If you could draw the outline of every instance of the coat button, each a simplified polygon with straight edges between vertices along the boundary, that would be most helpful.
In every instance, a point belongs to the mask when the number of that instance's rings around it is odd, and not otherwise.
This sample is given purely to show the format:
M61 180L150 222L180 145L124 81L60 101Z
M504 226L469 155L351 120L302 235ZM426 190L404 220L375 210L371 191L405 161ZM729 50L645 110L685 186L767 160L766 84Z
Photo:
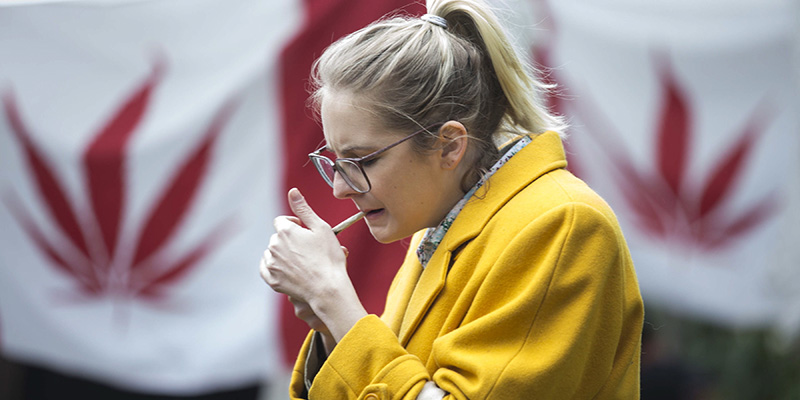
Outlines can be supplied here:
M379 399L378 395L377 395L373 393L369 393L365 398L365 400L377 400Z

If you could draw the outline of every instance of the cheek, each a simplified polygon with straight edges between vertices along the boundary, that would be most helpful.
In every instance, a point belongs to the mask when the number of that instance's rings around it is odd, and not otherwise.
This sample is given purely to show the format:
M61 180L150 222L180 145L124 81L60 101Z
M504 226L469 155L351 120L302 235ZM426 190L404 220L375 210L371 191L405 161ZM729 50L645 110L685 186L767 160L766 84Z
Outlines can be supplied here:
M375 178L373 182L373 195L381 200L385 206L393 208L396 213L417 213L428 204L436 186L426 165L422 165L421 161L412 159L413 160L404 161L375 172Z

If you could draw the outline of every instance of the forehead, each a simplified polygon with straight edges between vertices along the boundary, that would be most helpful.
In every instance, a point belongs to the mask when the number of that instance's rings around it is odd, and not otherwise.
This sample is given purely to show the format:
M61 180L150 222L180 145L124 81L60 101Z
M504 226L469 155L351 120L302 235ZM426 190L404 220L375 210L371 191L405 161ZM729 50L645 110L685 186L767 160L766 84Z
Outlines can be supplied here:
M385 141L381 133L385 132L374 113L354 100L354 96L343 93L332 93L328 92L322 99L320 112L325 138L329 148L337 152L346 149L357 147L372 148Z

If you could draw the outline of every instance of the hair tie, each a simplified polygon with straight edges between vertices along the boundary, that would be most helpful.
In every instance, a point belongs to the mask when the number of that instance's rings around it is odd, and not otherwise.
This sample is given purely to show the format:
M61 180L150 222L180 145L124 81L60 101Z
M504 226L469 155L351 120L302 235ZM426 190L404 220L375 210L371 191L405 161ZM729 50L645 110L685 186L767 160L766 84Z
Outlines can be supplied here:
M421 16L422 20L438 26L442 28L447 29L447 22L445 18L436 15L430 14L425 14Z

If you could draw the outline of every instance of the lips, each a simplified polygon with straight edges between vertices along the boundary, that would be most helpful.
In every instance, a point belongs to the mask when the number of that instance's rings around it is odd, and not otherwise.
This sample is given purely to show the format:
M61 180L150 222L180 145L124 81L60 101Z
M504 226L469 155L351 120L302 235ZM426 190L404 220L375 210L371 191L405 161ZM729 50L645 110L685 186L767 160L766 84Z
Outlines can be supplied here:
M375 209L366 211L365 218L370 219L376 218L382 214L384 210L385 209L381 208L379 209Z

